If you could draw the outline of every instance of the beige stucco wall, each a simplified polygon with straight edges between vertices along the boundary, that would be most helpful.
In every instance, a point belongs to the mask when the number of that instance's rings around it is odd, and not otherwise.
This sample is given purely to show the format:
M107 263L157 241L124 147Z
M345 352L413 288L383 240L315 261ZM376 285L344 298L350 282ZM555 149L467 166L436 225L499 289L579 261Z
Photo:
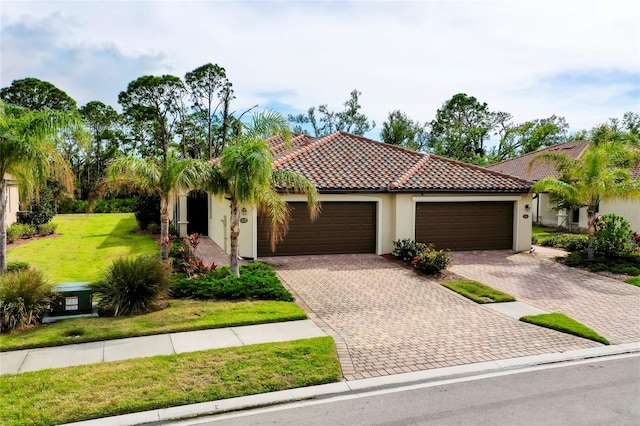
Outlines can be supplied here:
M17 217L16 216L19 209L19 191L18 186L10 182L7 188L7 199L5 217L5 222L6 226L9 226L17 221Z
M636 232L640 232L640 199L635 198L633 199L617 199L605 200L600 203L600 213L612 213L620 215L626 218L630 223L632 229Z
M599 213L612 213L620 215L624 217L630 221L632 229L637 232L640 232L640 199L617 199L604 200L600 204L599 209ZM571 211L566 211L562 210L558 211L551 209L548 194L540 194L540 204L539 209L540 213L541 225L552 227L568 227L567 223L571 220ZM579 219L578 226L582 231L588 228L587 212L587 208L581 208L579 214ZM537 217L534 211L534 222L537 222ZM534 200L534 210L537 208L536 204L537 200ZM575 228L574 231L579 231Z
M456 195L421 196L400 193L388 194L364 193L366 194L321 194L319 198L320 202L342 201L347 202L377 202L377 211L376 254L393 252L393 241L404 238L415 239L415 202L458 202L481 201L514 201L514 234L513 249L517 251L529 250L531 243L531 232L533 204L531 194L462 196ZM230 249L229 238L229 203L221 197L210 195L209 236L228 253ZM258 212L256 208L249 206L242 206L247 209L246 222L240 224L239 252L242 257L257 259L257 230ZM301 195L284 195L283 200L290 202L305 202L305 197Z

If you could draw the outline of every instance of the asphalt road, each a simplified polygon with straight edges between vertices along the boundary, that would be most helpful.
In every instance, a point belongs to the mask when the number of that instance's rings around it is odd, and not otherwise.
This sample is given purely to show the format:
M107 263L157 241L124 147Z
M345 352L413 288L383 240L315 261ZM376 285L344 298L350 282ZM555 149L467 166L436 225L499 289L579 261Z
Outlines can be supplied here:
M175 423L175 425L353 425L619 425L640 425L640 355L628 356L569 363L498 374L483 378L465 378L439 383L429 383L357 394L352 394L221 415Z

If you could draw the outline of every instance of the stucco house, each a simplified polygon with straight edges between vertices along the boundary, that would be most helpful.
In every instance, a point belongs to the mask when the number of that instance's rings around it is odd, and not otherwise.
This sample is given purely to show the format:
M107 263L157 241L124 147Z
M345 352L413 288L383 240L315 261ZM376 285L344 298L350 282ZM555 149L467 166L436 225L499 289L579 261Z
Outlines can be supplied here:
M487 169L532 181L537 181L547 177L557 177L558 173L552 163L536 162L529 170L529 163L537 155L544 152L557 152L565 154L574 159L580 158L588 148L590 142L582 140L563 143L489 166ZM560 227L575 230L588 228L586 207L574 210L553 210L548 193L534 194L532 213L534 224L553 227ZM613 198L600 201L598 213L614 213L622 216L629 220L634 231L640 232L640 199L627 199ZM640 167L631 168L631 174L634 179L640 178Z
M393 240L409 238L454 250L495 249L529 250L531 240L531 214L532 198L529 192L531 182L485 169L429 154L418 153L344 132L339 132L321 137L294 134L288 149L280 135L269 139L274 158L273 168L299 172L312 181L319 191L322 211L316 222L310 222L304 195L282 194L291 208L291 219L287 236L272 253L269 245L267 224L253 205L243 206L240 227L240 256L254 259L267 256L357 253L388 253L393 251ZM195 195L181 198L177 219L182 233L188 228L204 230L226 252L230 252L229 229L229 203L222 195Z
M7 227L16 222L17 220L17 213L19 209L19 189L16 181L12 175L6 174L3 177L6 183L6 188L7 196L6 203L3 207L6 209L5 214L5 224Z

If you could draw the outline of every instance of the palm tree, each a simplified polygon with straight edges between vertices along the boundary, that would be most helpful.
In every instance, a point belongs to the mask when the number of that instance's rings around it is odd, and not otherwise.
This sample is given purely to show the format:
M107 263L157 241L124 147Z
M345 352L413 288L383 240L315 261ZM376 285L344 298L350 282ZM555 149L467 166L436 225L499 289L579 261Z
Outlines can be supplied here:
M5 174L11 174L17 179L22 195L28 197L37 192L38 187L46 182L47 177L54 175L68 190L73 191L73 175L59 152L55 149L54 140L64 131L74 131L82 127L82 123L77 114L52 110L32 111L6 104L0 100L0 272L6 271L6 228L5 223L6 217L7 187L4 178Z
M272 166L273 160L270 147L265 139L276 134L281 134L288 142L290 135L288 123L279 113L268 111L261 113L255 113L248 124L238 124L229 145L225 147L220 158L213 163L213 171L206 189L226 197L230 203L230 241L231 245L230 264L233 274L239 277L238 258L238 249L240 213L239 209L242 204L255 205L262 214L270 219L270 239L272 251L288 230L289 210L287 204L278 193L278 189L306 194L312 220L318 216L317 190L311 181L296 172L286 171L274 171Z
M629 144L612 142L601 142L597 144L591 144L582 157L578 159L571 158L565 154L554 152L546 152L538 155L531 160L529 168L535 163L540 161L554 164L559 174L558 178L548 177L537 182L531 187L531 192L547 192L554 196L563 200L569 205L587 206L588 224L588 259L593 261L594 257L593 239L595 231L595 213L600 202L605 199L616 197L626 198L640 196L640 179L632 179L630 172L630 166L638 164L640 157L640 151Z
M161 255L163 260L168 259L169 227L169 203L174 200L178 192L183 190L187 191L198 187L200 183L207 181L211 171L210 167L203 161L191 159L179 159L170 153L166 161L153 158L119 157L111 163L107 170L105 179L98 185L90 197L89 202L90 210L95 201L106 191L124 188L134 188L143 192L152 193L160 195Z

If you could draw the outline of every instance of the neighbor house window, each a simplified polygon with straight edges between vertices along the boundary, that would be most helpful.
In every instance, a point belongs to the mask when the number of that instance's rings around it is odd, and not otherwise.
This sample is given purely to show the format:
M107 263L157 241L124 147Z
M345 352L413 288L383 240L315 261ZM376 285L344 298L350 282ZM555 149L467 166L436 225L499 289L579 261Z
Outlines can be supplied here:
M572 212L572 222L575 223L579 223L580 213L580 209L573 209Z

